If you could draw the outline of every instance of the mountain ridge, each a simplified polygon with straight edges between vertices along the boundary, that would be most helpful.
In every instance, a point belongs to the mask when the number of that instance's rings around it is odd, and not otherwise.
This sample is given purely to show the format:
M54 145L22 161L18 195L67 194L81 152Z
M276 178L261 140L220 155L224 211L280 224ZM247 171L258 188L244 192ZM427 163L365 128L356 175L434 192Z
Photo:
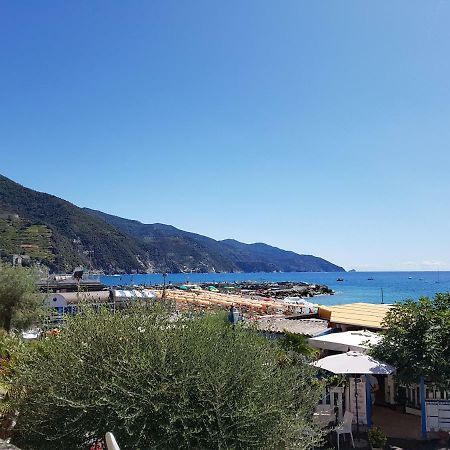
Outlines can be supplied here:
M29 189L0 174L0 259L11 261L13 255L18 254L46 265L53 271L71 271L76 265L85 265L111 273L194 272L308 271L344 271L343 268L321 258L310 255L301 255L262 243L245 244L232 239L220 241L198 234L181 230L173 226L160 223L144 224L136 220L127 219L87 208L82 208L56 196Z
M256 243L246 244L233 239L217 240L198 234L181 230L171 225L157 223L153 224L145 224L136 220L123 218L92 209L84 208L89 212L102 218L109 223L115 225L123 232L142 239L154 239L155 231L164 232L166 237L172 237L181 236L201 246L206 246L209 252L221 255L233 269L228 271L252 272L295 271L346 271L342 268L322 258L311 255L300 255L294 252L281 249L265 243Z

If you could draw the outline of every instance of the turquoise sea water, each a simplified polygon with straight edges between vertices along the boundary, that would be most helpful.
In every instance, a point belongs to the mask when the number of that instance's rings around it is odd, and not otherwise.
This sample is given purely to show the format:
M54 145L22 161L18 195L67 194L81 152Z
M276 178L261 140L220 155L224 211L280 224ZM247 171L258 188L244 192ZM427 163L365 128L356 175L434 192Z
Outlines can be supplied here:
M168 274L167 281L172 283L223 282L262 281L302 281L327 285L335 291L336 295L315 297L317 303L328 305L357 302L381 303L381 288L383 291L385 304L410 298L417 299L421 296L432 296L438 292L450 292L450 272L361 272L339 273L314 273L296 272L294 273L235 273L227 274L223 273L201 274ZM162 284L164 277L160 274L141 275L101 276L102 282L108 286L127 285L139 285ZM343 278L344 282L338 282L336 278Z

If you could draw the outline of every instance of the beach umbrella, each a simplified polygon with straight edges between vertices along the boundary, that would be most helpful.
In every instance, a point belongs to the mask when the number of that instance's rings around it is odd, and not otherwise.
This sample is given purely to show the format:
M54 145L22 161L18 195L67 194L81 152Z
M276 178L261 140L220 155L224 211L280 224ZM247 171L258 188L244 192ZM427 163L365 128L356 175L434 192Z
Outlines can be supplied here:
M358 439L359 437L359 416L358 405L357 382L357 374L372 375L386 375L393 374L396 369L390 365L379 361L366 354L354 351L350 351L348 352L329 356L312 363L314 366L333 373L336 374L341 374L354 375L355 385L356 420Z

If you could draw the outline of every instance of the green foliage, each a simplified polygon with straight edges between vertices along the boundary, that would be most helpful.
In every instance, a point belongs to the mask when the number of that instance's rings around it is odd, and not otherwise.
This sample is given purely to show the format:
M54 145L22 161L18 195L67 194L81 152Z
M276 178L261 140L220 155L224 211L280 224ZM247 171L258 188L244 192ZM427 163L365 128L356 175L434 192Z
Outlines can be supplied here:
M396 366L399 379L405 383L417 383L421 376L429 381L445 387L450 386L450 293L442 293L436 295L434 299L423 297L417 301L409 300L403 303L396 304L387 314L384 325L387 327L382 342L371 350L372 356Z
M340 374L332 374L327 373L327 375L325 379L324 380L327 387L332 387L343 386L347 383L348 379L346 375Z
M368 439L369 443L372 447L381 448L386 444L387 439L385 434L380 427L372 427L368 432Z
M54 260L54 256L52 252L52 247L51 238L52 234L50 229L43 225L35 225L21 219L11 217L9 218L0 218L0 246L3 256L9 258L14 254L22 255L26 254L31 258L46 263L50 263Z
M101 437L108 431L113 431L122 449L169 449L240 449L311 448L323 438L311 422L311 414L322 390L317 385L314 369L299 355L291 354L290 365L280 362L278 346L252 330L242 326L230 327L224 314L196 316L174 320L160 307L139 308L114 314L103 309L97 315L89 310L70 320L58 336L45 339L35 348L28 348L21 356L15 383L24 391L14 442L23 449L82 448L90 438Z
M162 271L178 272L181 268L204 272L210 270L255 272L262 271L271 272L275 270L290 271L340 271L344 269L320 258L309 255L301 255L264 244L260 243L246 244L230 239L219 241L197 234L184 231L169 225L159 224L144 224L137 221L122 218L93 210L87 210L128 235L136 238L145 243L150 255L159 255L155 264L161 264L161 258L166 266Z
M292 351L301 355L308 357L313 357L318 354L318 350L310 346L308 342L308 338L305 336L289 332L285 330L284 335L279 341L280 346L287 351Z
M38 292L36 287L37 275L33 269L20 267L14 267L8 264L4 264L0 263L0 327L9 332L12 327L20 329L24 329L34 322L38 320L41 310L43 297Z
M138 261L146 259L146 250L143 245L133 238L126 236L115 228L68 202L53 196L28 189L0 175L0 213L7 216L13 213L18 214L26 223L38 225L39 234L45 229L51 231L50 242L54 260L40 259L53 270L62 271L72 271L77 265L89 265L89 258L82 252L86 250L94 250L93 259L94 265L107 271L124 271L129 272L146 269L145 264ZM36 233L36 229L31 228L30 234Z
M4 439L8 437L8 429L11 424L11 418L15 416L18 404L18 400L20 397L20 393L16 384L12 381L17 361L17 357L21 352L21 348L26 344L23 340L17 336L6 332L0 329L0 419L0 438Z
M137 271L173 272L192 271L200 272L217 271L271 271L275 270L292 271L339 271L344 269L324 260L310 255L300 255L263 244L245 244L230 240L219 241L193 233L186 232L167 225L159 224L143 224L137 221L124 219L97 211L80 208L68 202L53 196L28 189L0 175L0 217L12 213L17 214L31 224L39 224L38 236L48 237L43 234L44 228L50 232L50 243L54 259L49 259L49 253L35 255L54 271L71 271L76 266L90 264L84 251L93 251L92 258L94 266L107 272L124 272L129 273ZM1 242L2 234L0 229L0 247L8 257L14 253L10 247L4 247Z

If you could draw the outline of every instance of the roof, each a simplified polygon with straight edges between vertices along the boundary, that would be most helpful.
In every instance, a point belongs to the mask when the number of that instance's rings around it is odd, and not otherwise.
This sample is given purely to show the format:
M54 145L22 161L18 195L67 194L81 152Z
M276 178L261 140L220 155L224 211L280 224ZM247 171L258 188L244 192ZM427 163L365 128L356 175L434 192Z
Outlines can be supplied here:
M131 298L129 299L138 298L150 299L155 297L155 293L152 291L147 289L143 289L141 290L112 290L113 295L114 299Z
M329 320L332 324L340 324L356 326L362 328L383 329L382 323L388 311L394 305L386 304L354 303L348 304L323 307L319 307L319 317Z
M310 338L309 343L312 347L335 351L346 352L351 350L365 352L369 347L369 345L375 345L380 341L381 337L380 335L366 330L358 330L356 331L338 332L316 337Z
M109 297L109 291L88 291L84 292L66 292L49 294L49 297L55 297L56 295L60 295L64 297L67 303L88 302L101 302L108 301Z
M286 331L291 333L304 335L307 336L316 336L326 331L328 327L328 324L326 320L318 319L287 319L283 317L271 316L265 316L258 319L256 323L258 328L263 331L267 331L277 333L282 333Z

